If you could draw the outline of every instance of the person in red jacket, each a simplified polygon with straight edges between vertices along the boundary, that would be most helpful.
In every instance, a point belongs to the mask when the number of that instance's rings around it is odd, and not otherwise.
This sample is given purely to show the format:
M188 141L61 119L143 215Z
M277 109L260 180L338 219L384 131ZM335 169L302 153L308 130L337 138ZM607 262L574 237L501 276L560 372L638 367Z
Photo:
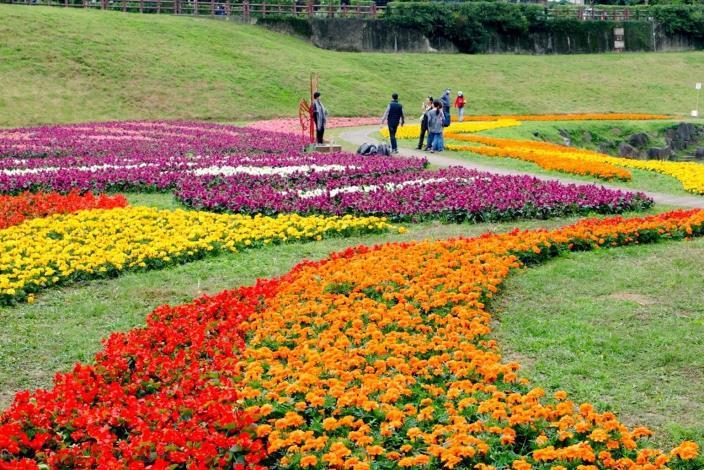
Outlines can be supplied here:
M463 121L464 112L465 100L462 91L459 91L454 103L454 105L458 110L458 121L461 122Z

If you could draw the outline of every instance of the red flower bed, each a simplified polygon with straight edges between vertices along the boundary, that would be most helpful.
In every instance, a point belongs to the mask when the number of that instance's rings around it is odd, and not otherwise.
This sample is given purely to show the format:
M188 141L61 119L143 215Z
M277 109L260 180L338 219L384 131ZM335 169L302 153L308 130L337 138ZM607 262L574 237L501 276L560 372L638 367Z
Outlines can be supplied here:
M123 195L110 196L102 195L96 196L91 193L80 194L77 190L67 194L51 193L33 193L25 192L18 195L0 196L0 229L2 229L19 224L28 219L44 217L54 214L62 214L91 209L109 209L128 206L127 200Z
M72 372L56 376L54 389L18 393L13 404L0 416L0 469L19 468L39 468L36 462L46 462L52 468L140 468L164 469L175 463L181 468L255 468L264 455L263 444L254 436L253 419L235 406L237 399L238 351L245 346L239 325L258 306L263 298L272 296L278 282L268 280L253 287L224 292L212 297L203 297L190 304L173 307L167 305L157 308L148 318L146 327L112 335L106 340L104 350L97 355L94 365L76 365ZM13 456L14 462L3 462L2 454Z

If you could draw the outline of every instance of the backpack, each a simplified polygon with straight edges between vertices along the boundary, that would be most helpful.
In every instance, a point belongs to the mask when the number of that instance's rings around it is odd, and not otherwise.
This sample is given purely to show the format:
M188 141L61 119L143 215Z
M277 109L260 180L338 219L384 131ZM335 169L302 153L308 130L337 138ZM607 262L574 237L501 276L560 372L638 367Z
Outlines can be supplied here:
M376 155L383 156L389 156L391 155L391 151L390 147L386 144L382 143L377 146Z
M373 144L369 143L363 143L357 150L357 154L366 156L373 155L377 154L377 146Z
M449 113L447 113L444 117L442 125L444 126L442 127L446 127L450 126L451 122L451 118Z

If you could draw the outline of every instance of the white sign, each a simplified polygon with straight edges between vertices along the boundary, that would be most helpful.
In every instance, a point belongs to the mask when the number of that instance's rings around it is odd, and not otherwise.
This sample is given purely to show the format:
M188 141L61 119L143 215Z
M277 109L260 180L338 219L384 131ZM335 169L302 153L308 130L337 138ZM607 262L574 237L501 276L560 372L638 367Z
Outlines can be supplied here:
M698 117L698 110L692 110L691 113L691 117Z
M701 82L697 82L695 85L695 89L697 90L701 90L702 86L702 83Z

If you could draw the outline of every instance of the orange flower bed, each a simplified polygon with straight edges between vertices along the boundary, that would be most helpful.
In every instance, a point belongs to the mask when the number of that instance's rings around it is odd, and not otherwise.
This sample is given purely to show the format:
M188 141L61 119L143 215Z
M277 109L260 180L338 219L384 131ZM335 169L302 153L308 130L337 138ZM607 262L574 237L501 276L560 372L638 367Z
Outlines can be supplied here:
M514 119L520 121L572 121L595 120L663 120L672 118L672 116L656 114L618 113L568 113L564 114L525 115L465 115L463 121L491 121L499 119ZM452 116L453 120L457 120L457 116Z
M512 158L532 162L544 169L548 170L595 177L606 180L615 179L626 181L631 180L632 176L631 172L610 163L602 162L589 158L581 158L586 154L592 154L592 152L541 142L500 138L476 135L466 135L454 133L447 133L445 138L463 141L484 144L484 146L475 146L447 144L446 149L460 151L469 151L486 156L504 158Z
M304 262L282 279L275 295L243 323L247 344L239 364L245 406L257 418L256 434L267 441L265 464L278 468L368 468L575 469L703 469L696 443L686 441L669 453L642 447L638 441L652 433L644 428L627 429L611 412L600 413L590 404L574 404L562 390L550 397L518 375L519 363L503 361L495 340L490 339L492 317L485 307L510 272L526 264L541 261L570 250L582 250L704 235L704 211L679 211L645 218L588 220L554 231L538 230L443 241L396 244L350 249L319 263Z

